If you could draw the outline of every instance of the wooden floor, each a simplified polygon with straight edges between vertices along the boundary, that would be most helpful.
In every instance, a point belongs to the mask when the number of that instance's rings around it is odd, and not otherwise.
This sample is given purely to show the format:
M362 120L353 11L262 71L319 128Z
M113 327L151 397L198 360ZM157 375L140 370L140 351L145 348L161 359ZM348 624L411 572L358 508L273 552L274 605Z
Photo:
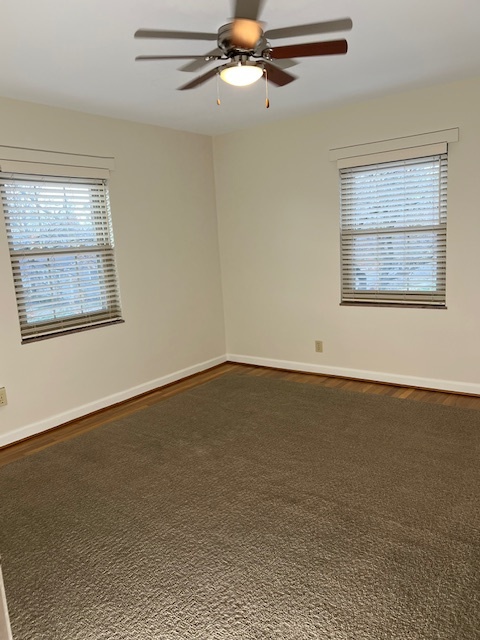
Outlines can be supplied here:
M179 393L230 372L240 375L268 377L347 390L356 392L392 396L397 398L480 410L480 396L473 396L426 390L400 386L312 374L308 374L232 363L225 363L201 373L106 409L94 413L38 435L0 449L0 466L29 455L122 417L129 415Z

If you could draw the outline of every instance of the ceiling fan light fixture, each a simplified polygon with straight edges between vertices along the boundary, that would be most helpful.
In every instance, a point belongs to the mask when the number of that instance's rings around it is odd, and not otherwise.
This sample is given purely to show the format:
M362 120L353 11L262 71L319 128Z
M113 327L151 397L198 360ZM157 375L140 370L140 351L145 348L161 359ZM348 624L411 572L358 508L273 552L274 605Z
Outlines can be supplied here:
M225 66L220 72L220 78L227 83L236 86L247 86L253 84L261 78L263 74L263 68L254 64L246 64L236 63L236 64Z

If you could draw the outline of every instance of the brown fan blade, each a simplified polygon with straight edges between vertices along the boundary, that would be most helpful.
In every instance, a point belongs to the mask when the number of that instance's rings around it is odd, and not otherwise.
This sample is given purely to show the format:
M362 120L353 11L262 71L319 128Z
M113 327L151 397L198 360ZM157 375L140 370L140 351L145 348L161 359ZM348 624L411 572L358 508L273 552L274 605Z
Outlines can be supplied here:
M217 34L198 32L160 30L140 29L135 32L134 37L139 38L173 39L205 40L209 41L213 41L217 40Z
M256 21L260 13L264 0L236 0L234 10L234 18L242 18L251 20Z
M215 76L218 72L218 68L214 68L209 71L201 76L199 76L190 82L178 88L178 90L187 90L192 89L202 84L211 78Z
M238 18L234 20L231 39L233 46L241 49L254 50L259 42L262 34L262 29L260 23L254 20Z
M195 59L191 62L179 68L180 71L187 72L194 72L198 71L208 64L212 61L221 57L223 53L217 48L203 55L201 58Z
M314 35L342 31L347 31L352 29L353 24L351 18L349 18L335 20L322 22L270 30L265 33L266 38L270 40L273 39L296 37L307 35Z
M295 66L298 65L298 62L292 59L287 58L279 60L275 60L273 61L276 67L283 69L287 69Z
M270 50L270 54L273 60L277 59L316 56L343 54L347 53L348 47L347 41L342 39L333 41L310 43L277 47Z
M142 55L135 58L136 61L155 60L200 60L205 62L205 56L187 55Z
M263 65L267 72L267 80L278 86L284 86L295 80L297 76L294 76L275 66L275 65L265 61L264 65Z

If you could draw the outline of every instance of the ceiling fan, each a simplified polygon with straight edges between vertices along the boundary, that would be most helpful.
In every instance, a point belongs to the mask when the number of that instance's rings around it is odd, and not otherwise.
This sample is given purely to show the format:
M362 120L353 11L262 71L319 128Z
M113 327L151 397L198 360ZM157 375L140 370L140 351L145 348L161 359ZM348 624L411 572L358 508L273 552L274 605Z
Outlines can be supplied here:
M270 40L351 30L352 26L351 18L347 18L263 31L263 24L258 20L264 0L235 0L233 20L219 28L218 33L141 29L136 31L135 38L198 40L203 41L216 41L216 48L203 55L141 55L136 57L136 61L157 60L192 60L179 70L195 73L213 61L225 62L180 87L179 90L189 90L197 87L218 74L225 82L239 86L251 84L264 75L269 81L278 86L285 86L297 78L285 70L297 64L293 58L328 55L345 54L348 48L346 39L271 47Z

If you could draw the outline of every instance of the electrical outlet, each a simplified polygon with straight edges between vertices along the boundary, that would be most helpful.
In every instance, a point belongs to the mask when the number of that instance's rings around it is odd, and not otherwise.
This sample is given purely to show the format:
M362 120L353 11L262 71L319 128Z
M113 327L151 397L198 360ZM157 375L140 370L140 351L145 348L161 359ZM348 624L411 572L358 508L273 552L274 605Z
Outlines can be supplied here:
M5 387L1 387L3 388L0 388L0 406L4 406L7 405L7 400L6 391Z
M316 340L315 343L315 351L319 353L323 352L323 342L319 340Z

